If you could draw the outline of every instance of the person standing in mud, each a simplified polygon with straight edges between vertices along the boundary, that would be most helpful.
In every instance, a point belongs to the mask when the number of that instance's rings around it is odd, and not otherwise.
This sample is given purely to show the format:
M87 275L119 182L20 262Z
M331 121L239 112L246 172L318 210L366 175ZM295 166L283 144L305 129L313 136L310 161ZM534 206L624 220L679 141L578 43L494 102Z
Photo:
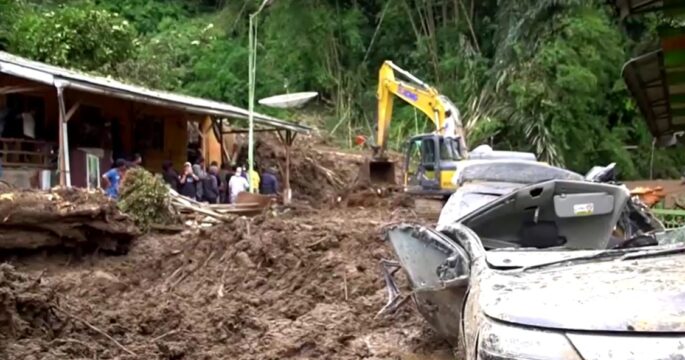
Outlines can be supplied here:
M261 178L260 187L260 193L266 195L277 195L279 188L278 180L276 174L278 173L276 168L271 167L263 171Z
M206 177L203 181L204 198L203 200L211 204L215 204L218 202L219 194L219 188L218 167L216 163L212 163L210 166L209 171Z
M121 159L117 159L115 162L115 167L106 172L102 177L102 184L105 189L105 192L107 196L113 199L117 199L119 194L119 190L120 184L125 174L127 165L125 160Z
M196 191L195 199L199 201L203 201L204 197L204 192L203 185L204 179L208 176L205 167L205 159L200 155L196 160L195 165L192 165L192 171L197 178L198 178L194 185L195 185Z
M178 191L179 189L179 175L173 167L173 163L169 160L165 160L162 166L162 175L164 180L173 190Z
M229 183L230 195L230 202L234 204L236 200L239 193L244 192L249 190L249 184L247 180L243 175L242 167L237 167L235 175L231 179Z
M233 171L228 163L222 163L221 168L218 175L219 177L219 184L220 200L219 198L220 203L228 203L229 194L228 193L228 184L232 175Z
M183 171L179 178L179 193L184 196L188 197L195 200L197 199L197 185L200 181L200 179L193 171L192 166L188 161L184 165Z

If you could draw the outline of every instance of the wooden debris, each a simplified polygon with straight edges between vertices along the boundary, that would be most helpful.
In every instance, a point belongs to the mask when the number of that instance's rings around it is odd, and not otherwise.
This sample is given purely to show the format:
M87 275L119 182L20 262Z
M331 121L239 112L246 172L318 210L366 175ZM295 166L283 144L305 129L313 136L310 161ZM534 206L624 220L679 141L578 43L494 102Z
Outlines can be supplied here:
M261 213L267 209L272 202L271 198L260 195L244 193L239 194L238 198L235 204L209 204L200 202L182 195L170 188L170 193L171 204L174 212L180 214L183 218L185 224L194 227L202 227L211 226L220 223L233 221L235 215L256 215Z

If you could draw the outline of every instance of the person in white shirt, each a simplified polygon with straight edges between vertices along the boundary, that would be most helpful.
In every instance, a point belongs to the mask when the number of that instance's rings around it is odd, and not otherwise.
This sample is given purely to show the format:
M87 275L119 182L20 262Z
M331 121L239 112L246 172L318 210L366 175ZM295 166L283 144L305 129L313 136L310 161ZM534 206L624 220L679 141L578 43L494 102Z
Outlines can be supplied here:
M454 114L449 108L445 113L445 123L444 127L445 131L445 136L452 137L456 138L460 136L459 131L459 114Z
M242 176L242 168L238 167L235 173L231 178L229 182L230 199L230 203L234 203L239 193L249 190L249 184L247 179Z

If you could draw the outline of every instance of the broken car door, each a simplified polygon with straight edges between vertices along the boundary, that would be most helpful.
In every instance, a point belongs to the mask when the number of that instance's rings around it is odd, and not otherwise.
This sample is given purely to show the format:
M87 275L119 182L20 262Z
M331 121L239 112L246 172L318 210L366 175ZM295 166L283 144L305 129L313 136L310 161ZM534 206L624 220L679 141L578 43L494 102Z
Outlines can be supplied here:
M419 311L436 330L454 344L457 344L461 325L462 310L465 294L468 286L470 271L470 257L465 249L439 232L420 226L403 225L394 228L388 232L388 237L400 262L410 281L413 292L413 298Z

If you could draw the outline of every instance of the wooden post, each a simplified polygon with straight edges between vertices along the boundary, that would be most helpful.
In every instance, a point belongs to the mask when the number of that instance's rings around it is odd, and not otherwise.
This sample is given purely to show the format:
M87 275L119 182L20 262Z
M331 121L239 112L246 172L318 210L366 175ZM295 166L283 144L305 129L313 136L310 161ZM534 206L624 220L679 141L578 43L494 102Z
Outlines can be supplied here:
M66 107L65 105L63 93L64 85L60 83L56 83L57 94L59 113L59 158L58 167L60 175L60 186L71 187L70 167L69 158L69 153L68 136Z
M224 153L223 132L223 120L221 119L217 119L215 124L218 124L218 129L219 129L218 133L218 137L220 152L220 159L219 163L220 169L221 169L224 163Z
M291 153L291 147L294 140L296 134L291 131L287 130L285 132L285 138L278 132L279 136L283 142L285 146L286 154L286 160L284 181L283 200L284 204L289 204L292 199L292 192L290 184L290 175Z

